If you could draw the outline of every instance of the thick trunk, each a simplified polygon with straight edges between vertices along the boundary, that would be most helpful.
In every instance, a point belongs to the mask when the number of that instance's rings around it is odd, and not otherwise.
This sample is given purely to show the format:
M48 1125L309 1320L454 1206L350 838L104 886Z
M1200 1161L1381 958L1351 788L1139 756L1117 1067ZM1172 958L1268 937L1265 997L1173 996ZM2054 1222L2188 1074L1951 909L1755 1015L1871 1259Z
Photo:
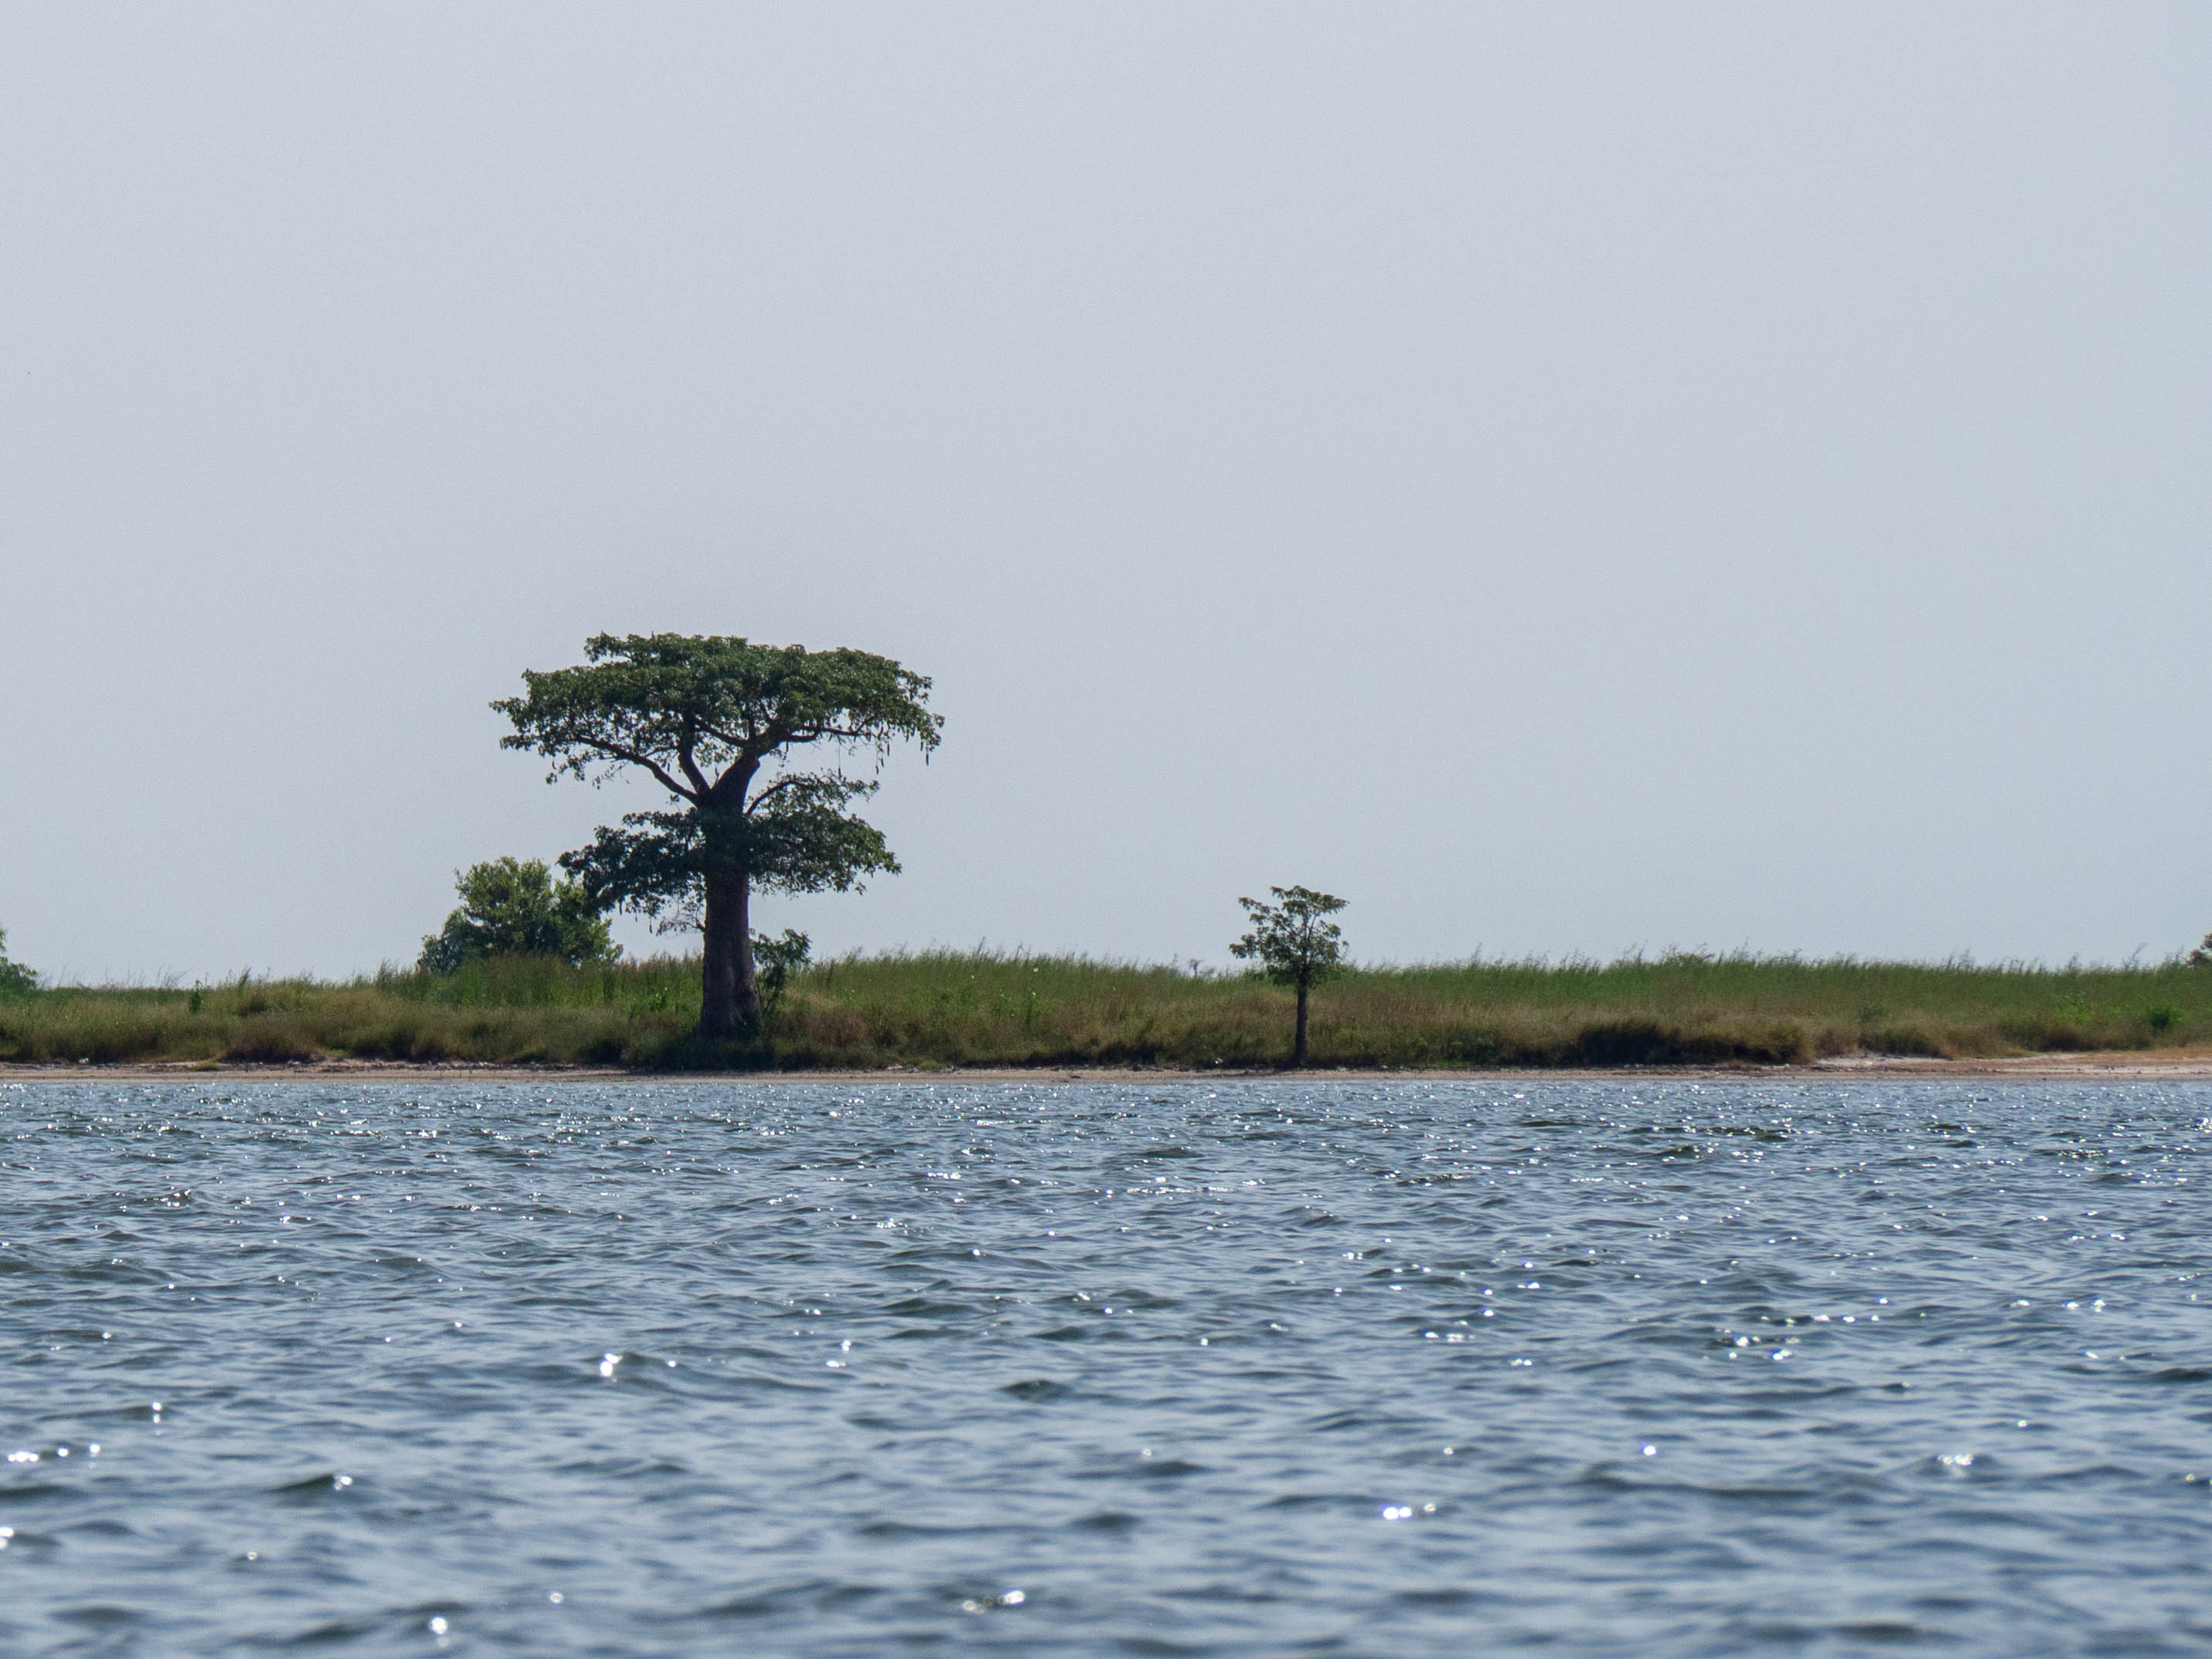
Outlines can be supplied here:
M742 875L710 878L706 884L702 936L702 1003L699 1030L702 1038L717 1040L750 1035L758 1029L760 1003L750 944L749 880Z
M1301 981L1297 987L1297 997L1294 1048L1291 1064L1295 1067L1304 1067L1308 1062L1308 985Z

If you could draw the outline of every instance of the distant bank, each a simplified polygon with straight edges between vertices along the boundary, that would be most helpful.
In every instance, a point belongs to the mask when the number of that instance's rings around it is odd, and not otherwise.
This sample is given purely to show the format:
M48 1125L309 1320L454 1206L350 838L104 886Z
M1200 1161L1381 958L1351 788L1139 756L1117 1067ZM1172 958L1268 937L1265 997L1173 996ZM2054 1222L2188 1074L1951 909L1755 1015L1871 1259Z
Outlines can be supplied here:
M885 1066L1013 1072L1115 1068L1208 1073L1268 1070L1289 1058L1291 994L1253 978L1065 957L937 952L848 957L798 973L757 1039L702 1051L696 1037L699 977L696 962L668 957L578 969L541 958L494 958L447 975L400 970L349 982L242 980L214 986L52 988L0 999L0 1066L292 1067L341 1062L641 1071L880 1072ZM1311 1061L1318 1068L1463 1072L1817 1067L1825 1075L1875 1064L1894 1073L1914 1062L1992 1063L2005 1075L2031 1059L2081 1072L2063 1056L2120 1055L2171 1076L2212 1064L2212 969L2171 962L2140 967L1931 964L1682 955L1608 963L1485 962L1353 970L1313 995Z
M1920 1081L1958 1084L2212 1082L2212 1043L2189 1048L1949 1060L1899 1057L1852 1057L1797 1065L1654 1066L1593 1068L1313 1068L1294 1074L1275 1068L1191 1070L1147 1066L892 1066L867 1069L690 1069L676 1072L562 1064L370 1060L331 1058L278 1063L216 1060L65 1064L0 1064L0 1085L157 1083L308 1083L488 1085L656 1081L682 1085L727 1082L880 1085L888 1082L950 1086L1015 1084L1143 1085L1299 1078L1398 1085L1455 1082L1616 1081L1816 1083Z

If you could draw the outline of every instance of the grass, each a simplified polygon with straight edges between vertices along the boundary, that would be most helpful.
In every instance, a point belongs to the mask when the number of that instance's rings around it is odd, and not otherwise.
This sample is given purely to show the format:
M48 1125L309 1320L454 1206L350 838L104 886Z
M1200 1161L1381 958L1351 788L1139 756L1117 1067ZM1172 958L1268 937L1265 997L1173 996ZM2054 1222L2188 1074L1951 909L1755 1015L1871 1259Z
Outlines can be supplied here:
M696 961L664 957L580 969L523 957L477 963L448 977L392 969L351 982L241 979L213 988L58 988L0 1000L0 1062L281 1061L339 1056L397 1060L606 1065L651 1070L731 1062L794 1069L901 1066L1262 1067L1282 1063L1290 1041L1291 994L1243 976L1185 974L1175 969L1015 954L933 952L843 957L797 975L764 1044L747 1054L700 1054L691 1036L699 1004ZM1682 954L1611 962L1490 962L1355 970L1315 993L1313 1060L1319 1066L1392 1067L1797 1063L1850 1053L1958 1057L2155 1047L2212 1040L2212 969L2171 962L2144 967L1930 964Z

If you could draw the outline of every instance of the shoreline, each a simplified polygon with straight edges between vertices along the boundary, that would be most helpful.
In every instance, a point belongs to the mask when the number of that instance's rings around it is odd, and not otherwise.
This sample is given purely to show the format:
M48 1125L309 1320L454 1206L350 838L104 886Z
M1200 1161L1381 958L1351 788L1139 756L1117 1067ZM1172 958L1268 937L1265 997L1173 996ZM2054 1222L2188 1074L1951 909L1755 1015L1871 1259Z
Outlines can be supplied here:
M883 1068L726 1072L664 1072L608 1066L337 1060L267 1063L191 1061L40 1066L0 1064L0 1088L14 1084L184 1082L203 1079L243 1083L303 1082L413 1083L422 1081L805 1085L927 1081L952 1084L1083 1083L1121 1084L1304 1079L1341 1083L1688 1081L1796 1083L1917 1080L1946 1082L2212 1082L2212 1044L2185 1048L2040 1054L1997 1059L1950 1060L1876 1055L1841 1056L1803 1065L1741 1064L1500 1069L1437 1068L1311 1068L1296 1073L1284 1069L1082 1066Z
M396 971L372 982L240 981L211 988L61 988L0 1003L0 1060L10 1072L53 1078L86 1060L108 1077L164 1076L205 1064L242 1078L283 1075L423 1076L463 1067L471 1075L604 1077L694 1074L767 1064L829 1080L908 1072L994 1079L1268 1076L1289 1057L1293 994L1248 975L1194 975L1152 967L975 951L840 959L805 969L787 988L771 1044L721 1051L696 1040L698 964L674 957L573 969L554 958L489 957L447 975ZM1332 981L1314 1029L1316 1062L1374 1077L1668 1076L1882 1074L2101 1075L2115 1066L2167 1075L2212 1075L2212 969L2055 969L1673 956L1603 964L1485 963L1355 969Z

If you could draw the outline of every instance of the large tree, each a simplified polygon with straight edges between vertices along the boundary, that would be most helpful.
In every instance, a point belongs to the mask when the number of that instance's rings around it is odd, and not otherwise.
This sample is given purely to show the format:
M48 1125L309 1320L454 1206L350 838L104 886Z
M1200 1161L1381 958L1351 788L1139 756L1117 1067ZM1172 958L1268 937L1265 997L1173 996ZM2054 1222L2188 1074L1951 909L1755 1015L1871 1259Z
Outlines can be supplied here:
M597 782L626 767L641 768L683 804L677 811L632 813L559 861L593 899L653 917L664 927L696 926L702 932L702 1036L716 1040L756 1030L761 1009L750 933L750 899L755 888L793 892L855 890L866 875L899 869L881 834L846 809L876 789L875 780L846 775L844 759L870 754L878 769L896 742L911 739L927 753L939 744L942 718L926 708L929 680L871 653L757 645L741 638L659 635L593 637L584 665L524 675L526 695L492 704L514 725L501 746L533 750L554 762L549 782L565 773ZM829 751L827 766L799 770L795 753L811 744Z

